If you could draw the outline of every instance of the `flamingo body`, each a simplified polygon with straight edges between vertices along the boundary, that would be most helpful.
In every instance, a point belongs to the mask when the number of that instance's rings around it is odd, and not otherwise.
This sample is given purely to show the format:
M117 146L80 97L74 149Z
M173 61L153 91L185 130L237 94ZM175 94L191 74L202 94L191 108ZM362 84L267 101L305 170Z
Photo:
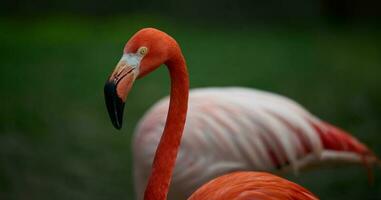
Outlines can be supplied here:
M310 166L333 163L362 163L364 159L370 162L376 161L372 153L363 145L350 135L341 130L318 119L295 102L285 97L272 93L246 88L233 87L229 88L214 88L194 89L190 91L187 119L179 153L177 157L176 164L172 179L172 184L169 194L169 199L185 199L203 184L218 176L234 171L245 170L276 171L292 171L296 174L299 169ZM151 108L145 115L136 129L134 141L134 176L136 192L140 200L151 171L152 161L164 127L169 103L169 98L164 98Z
M207 183L197 190L188 200L260 200L317 200L318 198L304 188L294 183L276 176L263 172L234 172L217 178Z

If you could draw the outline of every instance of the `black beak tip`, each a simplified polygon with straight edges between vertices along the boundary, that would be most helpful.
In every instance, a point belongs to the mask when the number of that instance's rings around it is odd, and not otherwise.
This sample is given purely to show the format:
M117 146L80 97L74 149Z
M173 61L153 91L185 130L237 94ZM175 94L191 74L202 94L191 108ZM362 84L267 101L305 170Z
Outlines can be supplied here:
M125 103L123 101L117 94L116 87L117 86L115 82L111 81L107 81L104 87L104 89L105 101L109 116L114 127L119 130L122 128L123 116L123 112Z
M117 123L114 121L112 121L113 125L117 130L121 130L122 126L122 124Z

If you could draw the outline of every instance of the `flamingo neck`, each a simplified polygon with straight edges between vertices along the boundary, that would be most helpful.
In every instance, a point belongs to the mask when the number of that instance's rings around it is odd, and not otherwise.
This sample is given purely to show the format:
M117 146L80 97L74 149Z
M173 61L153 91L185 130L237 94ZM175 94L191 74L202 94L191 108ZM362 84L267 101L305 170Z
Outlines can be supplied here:
M180 53L166 63L169 71L171 82L170 103L166 122L164 130L156 152L152 167L152 171L145 192L144 200L166 200L175 163L181 140L182 134L184 129L188 104L189 84L189 78L185 61L181 53Z

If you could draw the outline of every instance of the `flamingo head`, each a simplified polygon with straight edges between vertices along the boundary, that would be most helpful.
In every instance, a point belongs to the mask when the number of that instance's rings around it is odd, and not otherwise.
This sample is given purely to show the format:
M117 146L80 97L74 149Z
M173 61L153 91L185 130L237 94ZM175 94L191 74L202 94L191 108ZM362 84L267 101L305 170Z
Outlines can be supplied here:
M122 125L124 105L127 97L135 80L136 79L144 76L170 60L173 50L179 48L175 40L165 33L153 28L146 28L139 31L134 35L130 39L125 45L122 57L107 80L104 89L105 99L108 112L112 122L115 128L121 129Z

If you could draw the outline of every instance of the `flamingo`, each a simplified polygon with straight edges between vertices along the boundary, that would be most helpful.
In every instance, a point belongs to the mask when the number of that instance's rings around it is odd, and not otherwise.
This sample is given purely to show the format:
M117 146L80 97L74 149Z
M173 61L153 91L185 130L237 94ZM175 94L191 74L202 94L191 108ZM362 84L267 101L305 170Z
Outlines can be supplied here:
M297 175L300 170L324 165L343 164L363 164L367 166L379 161L369 149L345 131L334 126L316 117L294 101L286 97L264 91L239 87L221 87L192 89L190 92L187 118L183 136L172 179L172 184L169 193L169 199L185 199L203 184L214 178L233 171L244 170L250 170L269 171L279 173L292 172ZM169 97L165 97L150 108L140 121L134 133L133 148L134 182L137 199L142 199L151 169L152 162L164 128L169 105Z
M191 90L189 98L189 110L180 149L172 179L172 184L169 194L170 199L185 199L203 184L214 178L230 172L242 170L250 170L269 171L279 173L292 172L297 175L301 169L315 168L324 165L349 164L365 164L366 168L379 160L368 148L346 132L332 125L317 118L295 102L285 97L267 92L247 88L229 87L227 88L204 88ZM155 104L140 121L134 134L133 146L134 174L135 188L138 199L141 199L151 170L152 161L164 127L170 98L166 97Z
M318 199L311 192L296 184L271 174L263 172L246 172L250 167L247 163L260 163L264 167L274 166L278 168L289 165L295 170L302 166L318 161L340 160L358 162L363 159L367 163L377 160L373 153L358 141L339 129L314 117L295 103L283 97L264 92L239 88L223 88L202 89L191 92L189 108L191 112L187 116L189 89L189 81L186 63L179 46L175 40L164 32L151 28L146 28L137 32L125 45L123 56L106 82L104 90L106 103L110 118L115 128L120 129L122 125L124 104L135 79L143 77L164 63L168 68L171 80L171 90L169 100L163 100L148 113L139 126L134 145L141 145L150 151L142 150L139 154L135 148L134 155L144 159L142 155L147 154L147 163L151 162L149 153L154 152L152 169L148 170L142 168L143 172L150 174L145 188L144 200L162 200L167 199L171 180L174 173L174 185L182 187L175 182L178 175L180 181L191 175L198 176L189 184L182 182L187 187L193 184L199 184L199 178L209 182L196 191L188 198L193 200L208 199ZM221 149L218 159L212 168L204 167L204 171L214 171L213 180L204 177L203 173L197 174L200 166L195 160L199 159L203 162L208 162ZM177 170L174 171L175 163L185 125L186 118L188 122L183 141L184 146L188 145L197 151L210 150L199 157L193 157L201 154L193 154L182 149L179 155ZM241 130L238 124L249 130L259 129L258 133L253 133L253 139L247 136L240 139L240 135L234 131ZM156 135L152 134L153 130L163 130L160 139L155 145L149 145L143 135L151 140L157 140ZM192 135L189 131L191 123L202 123L193 129L200 135ZM235 160L228 154L230 150L234 151L234 156L248 160L244 163ZM207 130L215 133L211 134L204 133L211 139L204 139L200 130ZM166 116L165 125L156 126L161 116ZM193 137L197 139L200 143L185 142ZM254 107L257 115L250 115L250 106ZM179 164L181 159L187 159L188 163L184 165ZM229 171L244 170L221 176ZM240 149L237 145L238 140L244 144ZM258 106L251 101L258 98ZM204 100L206 104L201 102L203 97L209 97ZM208 146L208 141L216 143ZM209 115L213 109L218 109ZM251 117L251 121L244 118Z

